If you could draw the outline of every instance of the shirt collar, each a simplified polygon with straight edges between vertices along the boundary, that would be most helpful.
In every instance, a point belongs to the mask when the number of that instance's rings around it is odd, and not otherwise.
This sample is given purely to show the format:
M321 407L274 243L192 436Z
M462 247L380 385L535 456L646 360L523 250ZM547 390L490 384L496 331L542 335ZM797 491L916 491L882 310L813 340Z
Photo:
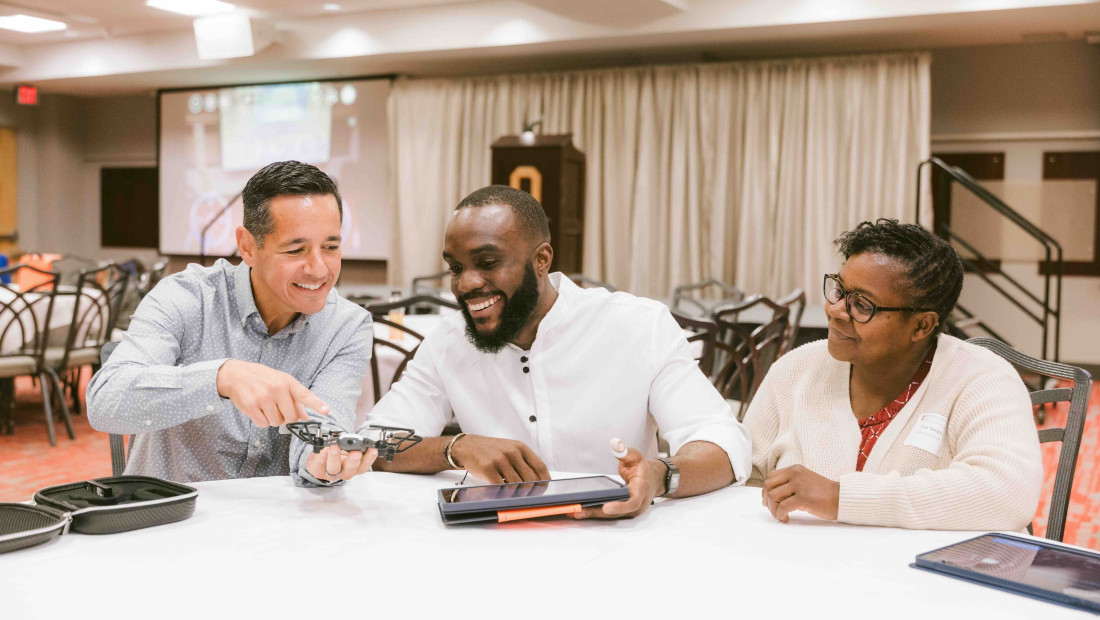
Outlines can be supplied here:
M255 330L268 334L267 327L256 305L250 277L251 268L243 262L234 269L232 276L232 288L235 304L239 311L241 328L247 329L250 323ZM284 337L299 331L309 322L310 315L300 313L293 321L273 336Z
M553 305L541 321L536 333L536 338L548 332L560 324L568 320L572 313L575 299L581 289L570 279L566 277L560 272L555 272L548 275L551 285L558 291L558 297Z

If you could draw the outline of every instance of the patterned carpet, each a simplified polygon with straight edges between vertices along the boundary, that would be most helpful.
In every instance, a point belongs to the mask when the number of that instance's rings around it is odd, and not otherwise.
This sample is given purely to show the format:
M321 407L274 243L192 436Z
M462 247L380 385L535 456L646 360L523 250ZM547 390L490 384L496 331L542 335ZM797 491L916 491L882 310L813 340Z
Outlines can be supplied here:
M39 392L27 378L17 382L17 402L15 414L15 435L0 435L0 501L24 501L31 498L35 490L52 485L112 475L108 435L91 429L84 415L74 416L75 440L69 440L60 421L56 422L58 445L52 449L48 443ZM1065 542L1100 550L1100 383L1093 388L1077 466L1065 532ZM1043 445L1044 470L1046 477L1041 503L1034 524L1035 534L1041 536L1044 531L1060 443ZM1048 412L1044 427L1057 427L1063 425L1068 410L1067 406ZM80 391L84 393L89 374L85 372Z
M1100 550L1100 384L1094 382L1090 398L1090 403L1082 438L1071 494L1064 536L1064 542ZM1035 535L1043 535L1051 496L1061 443L1042 444L1045 479L1039 510L1033 524ZM1055 410L1049 410L1042 428L1064 426L1068 412L1068 404L1063 404Z
M85 415L73 416L75 440L69 439L60 420L56 420L57 446L51 448L48 441L40 394L29 379L21 378L16 385L15 431L13 435L0 435L0 502L28 501L36 490L53 485L111 475L110 453L108 435L91 429ZM90 375L86 369L81 393Z

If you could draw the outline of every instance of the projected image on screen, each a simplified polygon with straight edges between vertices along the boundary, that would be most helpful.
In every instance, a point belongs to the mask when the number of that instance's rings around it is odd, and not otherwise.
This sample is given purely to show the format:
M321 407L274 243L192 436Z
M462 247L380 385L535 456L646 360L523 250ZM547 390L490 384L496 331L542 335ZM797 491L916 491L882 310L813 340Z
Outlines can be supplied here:
M236 250L234 230L242 223L242 207L239 200L220 218L216 214L243 189L245 182L259 169L272 162L292 159L314 164L334 178L344 199L343 254L346 259L386 259L389 255L391 218L388 188L388 151L385 114L389 83L384 80L356 80L249 86L161 93L160 176L160 251L165 254L228 256ZM202 229L213 220L204 236Z

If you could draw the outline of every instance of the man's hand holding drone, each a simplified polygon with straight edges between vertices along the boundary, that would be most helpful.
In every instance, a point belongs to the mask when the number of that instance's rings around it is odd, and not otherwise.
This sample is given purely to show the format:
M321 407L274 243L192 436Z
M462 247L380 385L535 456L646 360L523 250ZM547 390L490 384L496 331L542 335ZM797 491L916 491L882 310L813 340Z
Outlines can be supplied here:
M379 454L377 448L371 448L364 452L356 450L348 451L342 450L339 445L328 445L318 453L311 453L307 459L306 470L317 479L331 481L348 480L369 470Z
M307 459L306 468L309 473L319 480L333 481L348 480L368 471L381 453L386 460L392 460L395 454L405 451L422 440L412 429L376 426L368 427L362 430L363 434L343 432L339 430L324 427L319 421L287 423L286 427L288 431L312 447L313 452Z

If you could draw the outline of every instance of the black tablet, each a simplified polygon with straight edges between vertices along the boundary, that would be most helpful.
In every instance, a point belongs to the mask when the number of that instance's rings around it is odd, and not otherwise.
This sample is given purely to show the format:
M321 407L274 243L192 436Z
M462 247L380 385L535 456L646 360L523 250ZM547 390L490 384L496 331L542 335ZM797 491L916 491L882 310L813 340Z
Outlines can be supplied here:
M629 489L621 483L606 476L587 477L529 482L445 488L439 490L439 509L445 522L450 523L496 520L499 512L530 508L567 505L596 506L609 502L624 500L629 497Z
M1059 545L1043 540L1000 534L986 534L971 539L919 555L911 566L1084 610L1100 613L1100 553Z

